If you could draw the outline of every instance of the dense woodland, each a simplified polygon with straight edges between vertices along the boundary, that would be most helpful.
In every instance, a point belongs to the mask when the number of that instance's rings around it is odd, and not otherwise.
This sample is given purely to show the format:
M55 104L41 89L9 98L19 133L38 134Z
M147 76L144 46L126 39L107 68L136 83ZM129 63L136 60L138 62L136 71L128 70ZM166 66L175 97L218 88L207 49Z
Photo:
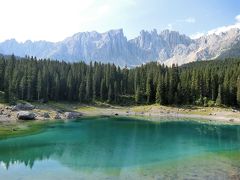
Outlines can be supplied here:
M50 100L59 101L75 101L85 103L100 101L118 104L148 104L157 103L163 105L169 105L192 104L208 106L220 105L235 106L240 106L240 59L231 59L208 61L204 61L192 63L178 67L177 65L169 67L152 62L141 66L130 69L126 67L122 68L116 66L112 64L93 63L87 64L83 62L75 63L70 63L46 60L38 60L32 57L16 58L13 54L12 56L0 58L0 91L4 92L4 97L7 102L13 103L18 100L37 101L46 101Z

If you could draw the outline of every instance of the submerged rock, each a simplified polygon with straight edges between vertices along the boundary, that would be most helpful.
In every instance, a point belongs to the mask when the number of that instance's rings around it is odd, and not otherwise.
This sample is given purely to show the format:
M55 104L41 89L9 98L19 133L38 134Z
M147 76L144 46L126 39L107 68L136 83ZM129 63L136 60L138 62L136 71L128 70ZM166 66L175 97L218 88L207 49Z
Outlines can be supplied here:
M36 116L34 113L27 111L19 111L17 114L17 118L20 120L34 120Z
M82 113L76 112L65 112L64 115L66 119L74 119L78 118L82 116Z

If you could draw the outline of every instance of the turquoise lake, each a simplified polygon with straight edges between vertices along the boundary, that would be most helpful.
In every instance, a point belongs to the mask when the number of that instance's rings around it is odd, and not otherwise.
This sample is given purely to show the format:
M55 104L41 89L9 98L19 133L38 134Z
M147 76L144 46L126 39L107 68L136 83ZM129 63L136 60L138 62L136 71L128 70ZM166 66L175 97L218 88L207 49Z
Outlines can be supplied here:
M72 121L63 121L47 125L38 133L26 136L22 136L0 140L0 179L13 180L30 180L73 179L240 179L240 126L236 125L221 125L201 123L183 120L154 122L120 117L97 117L99 118L83 119Z

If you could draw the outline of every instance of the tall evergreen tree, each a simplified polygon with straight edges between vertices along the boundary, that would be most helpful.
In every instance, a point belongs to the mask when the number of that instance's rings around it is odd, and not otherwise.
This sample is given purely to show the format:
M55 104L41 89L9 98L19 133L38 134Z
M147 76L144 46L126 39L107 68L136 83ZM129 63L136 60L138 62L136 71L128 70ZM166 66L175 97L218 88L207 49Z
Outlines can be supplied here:
M42 79L42 74L40 70L38 71L37 84L37 99L40 100L42 93L43 84ZM24 83L23 81L22 83ZM23 84L22 86L24 86ZM23 90L22 92L24 92ZM24 82L24 79L23 80Z
M108 93L108 102L112 102L113 99L113 95L111 83L109 86Z
M239 107L240 105L240 76L238 76L237 83L237 103Z
M79 102L82 102L80 103L84 102L85 98L84 100L85 96L85 82L83 79L82 82L80 84L79 89L79 93L78 98L79 96Z
M64 100L85 102L89 102L96 99L117 103L126 101L126 96L129 100L135 100L136 103L152 103L156 102L160 104L193 104L199 101L208 106L208 100L216 101L216 104L221 104L229 106L236 106L239 102L239 82L238 78L240 73L240 59L229 59L218 61L197 62L178 67L174 65L169 67L152 62L132 69L116 67L114 64L90 63L90 65L83 62L73 63L69 63L46 60L37 60L32 57L18 58L18 60L13 56L0 58L0 91L4 91L6 101L9 102L18 99L34 101L39 99L52 100ZM124 101L120 100L125 97Z
M148 104L151 103L152 99L152 81L150 75L150 73L147 78L146 86L146 90L147 102Z
M87 75L86 84L86 99L87 101L91 101L92 99L92 81L91 72L89 71Z
M118 101L119 93L119 89L118 84L115 80L114 85L114 102L117 103Z
M135 101L136 103L140 103L141 101L141 93L140 88L141 87L137 86L135 94Z
M100 92L100 96L102 101L106 100L106 94L107 90L105 82L104 78L103 80L102 78Z
M218 95L216 101L216 103L218 106L222 105L222 87L220 84L218 90Z
M4 58L0 58L0 91L3 91L4 87L3 84L4 86L4 81L5 67L5 59Z
M161 100L161 84L159 80L157 84L156 95L156 101L155 99L156 103L160 104Z

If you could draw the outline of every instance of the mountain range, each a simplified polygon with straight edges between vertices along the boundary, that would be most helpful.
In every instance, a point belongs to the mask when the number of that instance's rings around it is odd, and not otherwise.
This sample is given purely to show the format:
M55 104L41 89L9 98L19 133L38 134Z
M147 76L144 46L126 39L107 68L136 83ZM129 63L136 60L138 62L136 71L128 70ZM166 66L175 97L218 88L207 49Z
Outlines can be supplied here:
M91 32L84 32L78 33L61 41L55 43L46 41L27 41L23 43L19 43L14 39L4 41L0 43L0 54L14 54L18 56L26 56L24 55L35 56L38 58L47 58L60 60L64 60L70 62L83 61L87 62L94 61L100 61L104 63L114 63L121 66L134 66L146 63L150 61L157 61L169 65L175 63L179 65L195 61L229 57L240 57L240 28L234 28L225 32L209 34L196 39L192 39L188 36L175 31L165 30L159 33L155 29L149 32L142 30L139 36L129 41L124 34L122 29L113 30L103 33L99 33L95 31Z

